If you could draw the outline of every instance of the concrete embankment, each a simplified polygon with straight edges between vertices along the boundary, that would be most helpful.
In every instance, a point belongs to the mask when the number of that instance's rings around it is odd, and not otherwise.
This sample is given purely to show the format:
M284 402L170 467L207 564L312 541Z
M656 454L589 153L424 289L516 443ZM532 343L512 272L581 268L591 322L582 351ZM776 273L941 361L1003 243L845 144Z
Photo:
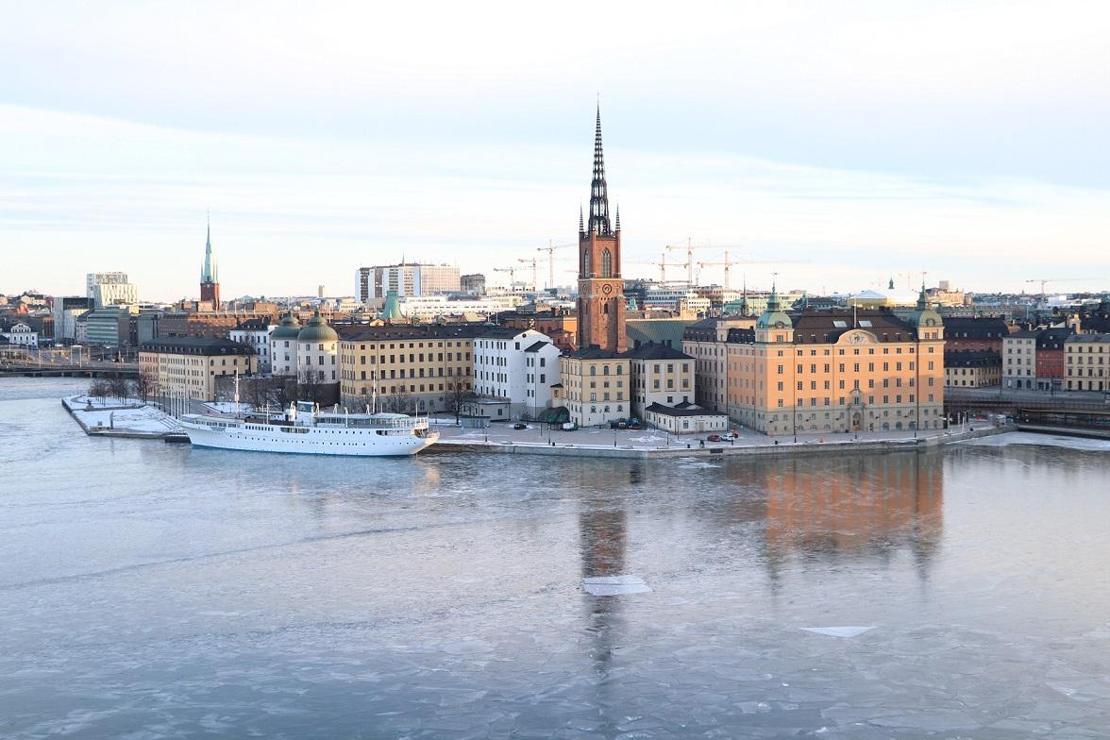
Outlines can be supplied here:
M170 418L160 411L138 420L128 419L118 426L114 422L114 414L134 414L153 410L145 404L137 403L122 403L115 405L99 403L91 408L85 403L79 402L80 397L68 397L61 400L64 408L88 436L140 439L163 439L180 433L170 421L164 421L161 417ZM133 423L142 428L129 427L128 422ZM104 424L106 415L108 423Z
M1013 426L980 427L973 431L953 432L912 439L855 441L851 440L827 442L811 441L796 443L731 445L713 444L703 448L695 444L690 447L647 448L624 445L606 446L557 443L553 444L519 442L460 440L447 439L428 449L429 453L476 452L540 455L559 457L625 458L640 459L663 459L684 457L835 455L862 453L920 451L958 442L1013 431Z
M1016 427L1019 431L1092 439L1110 440L1110 430L1092 429L1069 427L1063 427L1019 422Z

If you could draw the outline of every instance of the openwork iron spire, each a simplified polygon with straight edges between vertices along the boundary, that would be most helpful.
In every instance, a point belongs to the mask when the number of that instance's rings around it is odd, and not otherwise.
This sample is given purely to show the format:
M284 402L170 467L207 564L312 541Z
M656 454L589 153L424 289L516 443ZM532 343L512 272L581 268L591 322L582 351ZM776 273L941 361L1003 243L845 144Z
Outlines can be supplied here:
M593 166L593 177L591 185L591 192L589 228L590 232L608 236L611 232L608 208L607 187L605 178L600 113L600 108L598 104L596 120L595 143Z
M207 227L205 258L201 275L201 282L214 283L218 283L218 266L212 248L210 234L210 218Z

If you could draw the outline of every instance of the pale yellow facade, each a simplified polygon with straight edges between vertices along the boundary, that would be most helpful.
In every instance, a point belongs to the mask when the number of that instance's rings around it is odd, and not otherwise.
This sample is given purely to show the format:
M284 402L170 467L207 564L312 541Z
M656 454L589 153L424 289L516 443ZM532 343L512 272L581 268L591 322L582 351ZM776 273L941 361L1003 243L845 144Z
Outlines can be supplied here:
M572 421L580 426L596 426L631 416L631 361L616 354L588 350L584 353L577 353L560 356L560 365L562 384L562 396Z
M695 403L695 385L694 362L693 358L676 358L644 359L632 357L629 361L632 380L632 413L642 419L645 409L655 403L670 406L685 402Z
M258 355L208 350L198 347L182 346L175 349L168 343L156 349L148 344L138 354L139 370L148 384L148 394L155 397L180 398L204 401L214 400L216 396L216 379L223 376L255 374L258 368ZM225 340L211 340L220 343L233 344Z
M407 411L434 412L451 410L461 397L473 391L474 338L448 332L437 333L439 327L429 326L413 332L407 326L399 330L391 327L369 327L344 334L339 341L340 401L347 408L358 409L373 404L376 396L378 407Z

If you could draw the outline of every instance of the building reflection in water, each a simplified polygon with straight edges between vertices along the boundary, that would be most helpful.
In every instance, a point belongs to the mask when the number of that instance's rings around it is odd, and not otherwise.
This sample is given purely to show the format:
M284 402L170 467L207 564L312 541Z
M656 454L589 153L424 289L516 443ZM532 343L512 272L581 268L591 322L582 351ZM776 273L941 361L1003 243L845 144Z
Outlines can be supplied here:
M792 557L820 561L862 558L889 560L902 551L910 554L920 575L924 578L941 539L943 519L943 458L940 454L916 453L834 458L829 457L784 459L760 467L757 477L766 494L765 552L773 584L778 580L780 568Z
M582 488L579 517L582 578L626 575L627 517L625 506L628 490L634 490L643 483L642 465L637 463L628 468L621 466L601 467L591 471L589 486ZM622 596L593 596L583 591L587 641L586 649L592 666L595 693L594 702L600 713L601 725L598 729L603 736L612 737L618 734L619 712L614 711L617 699L614 695L617 679L612 676L614 653L625 630L622 614Z

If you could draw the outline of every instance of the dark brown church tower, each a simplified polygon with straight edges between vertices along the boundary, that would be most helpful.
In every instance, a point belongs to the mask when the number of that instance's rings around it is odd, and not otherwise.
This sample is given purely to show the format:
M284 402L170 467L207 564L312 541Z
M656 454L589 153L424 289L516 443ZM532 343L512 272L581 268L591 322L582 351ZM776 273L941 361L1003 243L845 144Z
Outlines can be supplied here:
M579 235L578 326L579 348L586 349L593 345L608 351L621 352L626 351L625 314L626 301L624 296L620 254L621 232L618 207L615 217L615 225L611 228L604 167L599 107L596 122L595 144L589 218L588 225L580 212Z

